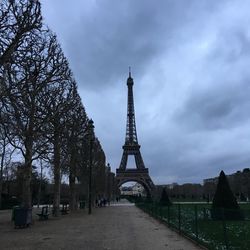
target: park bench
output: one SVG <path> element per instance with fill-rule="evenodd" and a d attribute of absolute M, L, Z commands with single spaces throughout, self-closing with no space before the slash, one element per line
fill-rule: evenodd
<path fill-rule="evenodd" d="M 38 217 L 39 215 L 39 220 L 47 220 L 49 216 L 48 207 L 49 206 L 45 206 L 43 207 L 42 208 L 41 213 L 37 213 Z"/>
<path fill-rule="evenodd" d="M 60 210 L 62 215 L 65 215 L 69 213 L 69 209 L 67 204 L 63 204 L 63 206 L 61 210 Z"/>

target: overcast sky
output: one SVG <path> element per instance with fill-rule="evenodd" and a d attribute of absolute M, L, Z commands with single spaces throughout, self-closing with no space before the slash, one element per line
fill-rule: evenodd
<path fill-rule="evenodd" d="M 137 133 L 145 165 L 149 168 L 151 178 L 157 184 L 197 182 L 201 183 L 206 178 L 217 176 L 222 169 L 228 174 L 250 166 L 250 1 L 202 0 L 160 0 L 156 1 L 136 0 L 85 0 L 41 0 L 44 21 L 56 33 L 66 55 L 78 84 L 81 97 L 89 117 L 95 121 L 95 131 L 105 151 L 106 159 L 111 165 L 113 172 L 119 166 L 125 139 L 127 100 L 127 87 L 128 67 L 132 66 L 132 76 L 134 80 L 134 91 Z"/>

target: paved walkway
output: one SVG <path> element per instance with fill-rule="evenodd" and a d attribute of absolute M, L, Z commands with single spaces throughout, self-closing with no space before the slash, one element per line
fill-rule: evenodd
<path fill-rule="evenodd" d="M 96 250 L 160 250 L 164 249 L 175 250 L 193 250 L 200 249 L 199 247 L 176 233 L 170 230 L 164 225 L 155 220 L 136 207 L 124 201 L 117 204 L 114 204 L 108 207 L 93 209 L 92 215 L 88 215 L 86 211 L 81 211 L 57 218 L 51 218 L 46 221 L 38 221 L 35 216 L 34 223 L 30 228 L 22 229 L 15 229 L 10 222 L 10 211 L 0 211 L 0 248 L 3 249 L 58 249 L 73 249 Z"/>

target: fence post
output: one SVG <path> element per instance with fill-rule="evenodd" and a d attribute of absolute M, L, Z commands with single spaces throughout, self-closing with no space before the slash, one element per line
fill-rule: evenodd
<path fill-rule="evenodd" d="M 223 231 L 224 239 L 226 247 L 226 250 L 229 250 L 229 248 L 227 234 L 227 230 L 225 218 L 225 209 L 223 208 L 221 209 L 222 213 L 222 219 Z"/>
<path fill-rule="evenodd" d="M 198 219 L 197 216 L 198 218 L 197 209 L 197 205 L 195 205 L 195 235 L 197 240 L 198 238 Z"/>
<path fill-rule="evenodd" d="M 178 205 L 178 227 L 179 233 L 181 230 L 181 208 L 179 203 Z"/>
<path fill-rule="evenodd" d="M 160 213 L 160 219 L 162 220 L 163 217 L 162 212 L 162 206 L 159 207 Z"/>
<path fill-rule="evenodd" d="M 168 207 L 168 217 L 167 220 L 168 218 L 168 223 L 170 226 L 170 206 L 168 205 L 167 209 Z"/>

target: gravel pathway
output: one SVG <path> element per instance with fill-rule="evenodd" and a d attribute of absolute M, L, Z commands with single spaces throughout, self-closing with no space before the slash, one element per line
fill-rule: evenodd
<path fill-rule="evenodd" d="M 167 227 L 149 216 L 136 207 L 124 201 L 104 208 L 94 208 L 92 214 L 88 216 L 87 211 L 81 211 L 56 218 L 51 217 L 46 221 L 39 221 L 34 215 L 32 227 L 22 229 L 14 229 L 14 226 L 10 222 L 11 211 L 0 211 L 0 249 L 54 249 L 69 249 L 104 250 L 160 250 L 164 249 L 175 250 L 195 250 L 201 248 L 167 228 Z"/>

